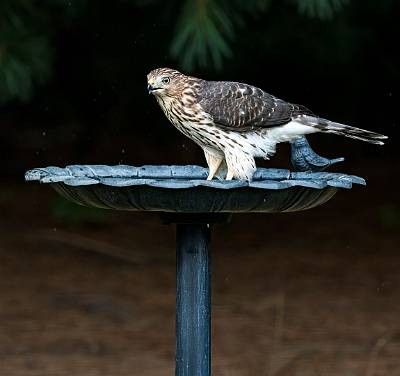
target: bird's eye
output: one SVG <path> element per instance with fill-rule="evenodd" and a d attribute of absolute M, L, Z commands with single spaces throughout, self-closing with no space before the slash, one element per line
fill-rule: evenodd
<path fill-rule="evenodd" d="M 169 84 L 170 82 L 170 78 L 169 77 L 166 77 L 162 78 L 162 83 L 165 84 Z"/>

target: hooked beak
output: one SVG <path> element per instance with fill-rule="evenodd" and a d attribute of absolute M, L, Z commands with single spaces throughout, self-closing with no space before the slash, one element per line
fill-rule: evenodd
<path fill-rule="evenodd" d="M 147 85 L 148 93 L 151 94 L 155 91 L 161 89 L 156 87 L 155 87 L 150 84 Z"/>

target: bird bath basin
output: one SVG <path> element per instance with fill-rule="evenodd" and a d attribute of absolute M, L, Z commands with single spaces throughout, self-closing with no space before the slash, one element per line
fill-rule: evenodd
<path fill-rule="evenodd" d="M 301 211 L 321 205 L 331 199 L 339 189 L 350 189 L 354 183 L 365 185 L 364 179 L 354 176 L 336 173 L 318 172 L 292 172 L 282 169 L 258 169 L 252 182 L 207 180 L 208 170 L 198 166 L 151 166 L 135 167 L 131 166 L 76 165 L 63 168 L 56 167 L 38 168 L 28 171 L 25 176 L 26 180 L 50 184 L 56 191 L 66 198 L 78 204 L 105 209 L 159 212 L 165 223 L 175 223 L 177 228 L 177 242 L 176 273 L 177 277 L 176 314 L 176 376 L 207 376 L 211 374 L 211 286 L 210 260 L 211 224 L 226 220 L 231 213 L 275 213 Z M 320 170 L 343 159 L 329 160 L 318 156 L 310 149 L 306 139 L 301 139 L 292 145 L 292 163 L 296 169 Z"/>

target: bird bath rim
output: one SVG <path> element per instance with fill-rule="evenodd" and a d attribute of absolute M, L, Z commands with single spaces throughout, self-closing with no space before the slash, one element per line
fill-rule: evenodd
<path fill-rule="evenodd" d="M 27 181 L 37 181 L 50 184 L 56 191 L 66 198 L 79 204 L 94 207 L 120 210 L 189 213 L 216 213 L 220 212 L 235 213 L 263 212 L 267 213 L 288 212 L 306 210 L 320 205 L 331 199 L 340 188 L 349 189 L 355 184 L 365 185 L 365 180 L 357 176 L 323 172 L 293 172 L 283 169 L 272 169 L 258 168 L 252 182 L 215 180 L 207 181 L 208 169 L 198 166 L 146 166 L 138 167 L 122 165 L 115 166 L 95 165 L 72 165 L 65 168 L 54 167 L 38 168 L 29 171 L 24 175 Z"/>

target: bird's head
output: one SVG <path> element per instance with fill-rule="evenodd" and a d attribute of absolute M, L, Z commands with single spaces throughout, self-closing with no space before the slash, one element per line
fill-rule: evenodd
<path fill-rule="evenodd" d="M 147 76 L 147 86 L 149 94 L 153 94 L 157 96 L 174 96 L 178 95 L 182 91 L 184 84 L 186 76 L 178 71 L 168 68 L 159 68 L 150 72 Z"/>

